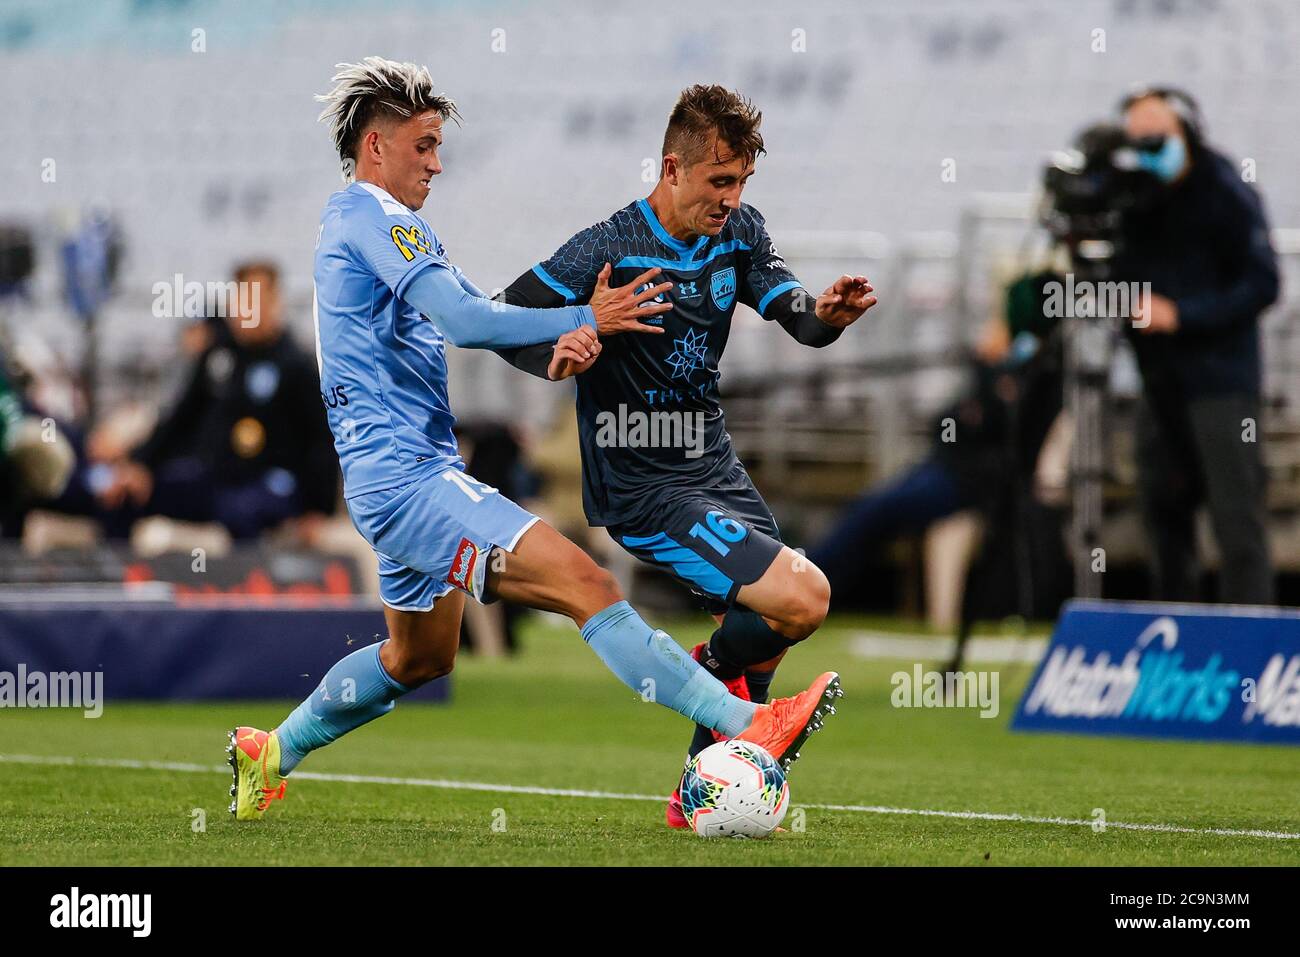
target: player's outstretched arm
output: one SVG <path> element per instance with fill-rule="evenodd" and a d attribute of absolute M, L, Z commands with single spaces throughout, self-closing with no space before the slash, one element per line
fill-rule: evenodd
<path fill-rule="evenodd" d="M 513 349 L 496 349 L 497 352 L 517 367 L 541 378 L 557 381 L 586 371 L 594 362 L 601 349 L 597 334 L 590 325 L 585 324 L 563 335 L 554 343 L 545 343 Z M 465 291 L 480 298 L 492 298 L 515 305 L 536 308 L 557 308 L 561 303 L 533 303 L 510 297 L 505 289 L 498 296 L 490 297 L 481 290 L 454 264 L 451 268 Z"/>
<path fill-rule="evenodd" d="M 780 290 L 777 294 L 758 303 L 758 310 L 763 318 L 780 324 L 792 338 L 804 345 L 821 348 L 837 340 L 845 328 L 850 325 L 877 301 L 871 286 L 864 277 L 843 276 L 820 296 L 814 299 L 813 295 L 797 283 L 789 283 L 790 288 Z"/>
<path fill-rule="evenodd" d="M 512 349 L 495 349 L 500 355 L 522 370 L 541 378 L 557 381 L 586 371 L 594 362 L 601 349 L 600 342 L 592 326 L 585 324 L 561 337 L 554 343 L 544 343 Z M 514 305 L 535 308 L 558 308 L 563 302 L 529 302 L 526 297 L 511 297 L 508 288 L 492 298 L 480 289 L 456 266 L 452 265 L 452 270 L 462 287 L 469 293 L 479 298 L 491 298 Z"/>
<path fill-rule="evenodd" d="M 612 271 L 611 264 L 605 263 L 596 275 L 589 292 L 582 295 L 588 301 L 596 315 L 599 336 L 625 331 L 662 335 L 662 328 L 644 324 L 645 319 L 671 309 L 671 302 L 658 303 L 650 301 L 671 287 L 671 282 L 650 286 L 650 281 L 662 271 L 657 267 L 646 271 L 624 286 L 611 288 L 608 281 Z M 543 379 L 560 380 L 586 371 L 599 353 L 598 341 L 590 359 L 578 362 L 573 354 L 561 355 L 557 343 L 547 343 L 519 348 L 504 348 L 495 350 L 516 368 Z M 554 307 L 564 302 L 571 302 L 578 294 L 558 286 L 540 266 L 524 273 L 501 292 L 495 299 L 506 304 L 534 307 Z"/>
<path fill-rule="evenodd" d="M 493 297 L 497 300 L 513 305 L 537 308 L 557 307 L 573 300 L 562 295 L 542 281 L 534 270 L 528 270 Z M 548 371 L 558 344 L 548 342 L 520 348 L 507 348 L 494 350 L 505 360 L 518 369 L 539 378 L 549 379 Z"/>
<path fill-rule="evenodd" d="M 753 245 L 746 272 L 742 276 L 738 298 L 757 311 L 764 319 L 778 322 L 794 339 L 805 345 L 823 347 L 837 340 L 841 333 L 877 302 L 867 277 L 843 275 L 819 296 L 815 297 L 802 285 L 773 245 L 762 216 L 757 210 L 747 207 L 743 210 L 749 217 L 744 223 Z"/>
<path fill-rule="evenodd" d="M 662 329 L 644 324 L 643 319 L 672 308 L 671 303 L 648 302 L 671 285 L 650 286 L 638 292 L 659 270 L 649 270 L 626 285 L 615 288 L 608 287 L 609 268 L 608 263 L 600 275 L 589 305 L 564 307 L 555 309 L 533 309 L 479 297 L 469 292 L 449 269 L 426 269 L 411 282 L 403 297 L 412 306 L 428 317 L 454 345 L 471 348 L 518 347 L 553 341 L 584 324 L 592 326 L 601 336 L 627 332 L 662 334 Z"/>
<path fill-rule="evenodd" d="M 407 303 L 429 318 L 444 336 L 455 345 L 467 348 L 517 347 L 552 341 L 584 325 L 595 326 L 596 320 L 589 306 L 576 306 L 554 309 L 531 309 L 509 305 L 475 295 L 464 287 L 450 269 L 429 268 L 417 275 L 402 296 Z"/>

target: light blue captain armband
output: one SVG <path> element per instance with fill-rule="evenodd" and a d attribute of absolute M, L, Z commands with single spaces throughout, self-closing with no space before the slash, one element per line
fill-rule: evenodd
<path fill-rule="evenodd" d="M 478 296 L 469 291 L 450 269 L 437 265 L 420 272 L 408 285 L 402 296 L 407 303 L 427 317 L 450 342 L 457 346 L 469 348 L 519 347 L 555 341 L 562 335 L 586 324 L 596 329 L 594 314 L 588 305 L 540 309 L 520 307 Z"/>

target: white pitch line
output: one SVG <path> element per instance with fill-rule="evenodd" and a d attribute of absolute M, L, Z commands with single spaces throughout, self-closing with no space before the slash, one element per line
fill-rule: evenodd
<path fill-rule="evenodd" d="M 412 786 L 456 790 L 597 799 L 664 802 L 663 795 L 654 795 L 436 779 L 360 775 L 295 771 L 293 778 L 329 782 Z M 936 817 L 952 819 L 1052 825 L 1093 828 L 1098 822 L 1090 819 L 1076 819 L 1007 813 L 900 808 L 884 806 L 800 803 L 799 808 L 873 814 Z M 0 754 L 0 763 L 168 771 L 187 773 L 230 773 L 229 765 L 206 765 L 190 763 L 11 754 Z M 1165 824 L 1105 821 L 1105 829 L 1234 837 L 1249 837 L 1276 840 L 1300 840 L 1300 833 L 1254 829 L 1202 828 Z"/>
<path fill-rule="evenodd" d="M 928 816 L 967 820 L 974 820 L 1095 827 L 1101 822 L 1090 819 L 1077 819 L 1024 815 L 1016 813 L 1006 813 L 897 808 L 880 806 L 808 804 L 799 806 L 829 810 L 881 814 Z M 1254 829 L 1200 828 L 1176 825 L 1107 821 L 1101 830 L 1115 829 L 1167 833 L 1202 834 L 1221 836 L 1253 837 L 1278 840 L 1300 840 L 1300 833 Z"/>

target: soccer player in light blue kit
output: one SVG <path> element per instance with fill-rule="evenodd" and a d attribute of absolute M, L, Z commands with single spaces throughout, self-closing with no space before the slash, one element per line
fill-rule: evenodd
<path fill-rule="evenodd" d="M 271 732 L 241 726 L 230 733 L 232 811 L 239 820 L 259 819 L 285 792 L 285 777 L 309 753 L 392 709 L 398 697 L 452 670 L 466 594 L 480 601 L 498 598 L 568 616 L 608 668 L 634 691 L 652 687 L 654 700 L 706 727 L 761 746 L 778 758 L 794 751 L 818 728 L 840 691 L 836 673 L 827 671 L 797 696 L 759 705 L 734 696 L 665 633 L 652 628 L 623 600 L 614 578 L 558 532 L 465 472 L 452 432 L 444 343 L 477 348 L 509 348 L 554 341 L 557 357 L 579 364 L 601 351 L 598 335 L 662 333 L 640 321 L 672 307 L 649 302 L 666 288 L 649 283 L 660 270 L 651 269 L 620 288 L 598 283 L 587 305 L 550 309 L 525 308 L 492 301 L 450 263 L 432 227 L 414 211 L 423 207 L 432 177 L 439 173 L 444 120 L 459 117 L 451 100 L 435 92 L 428 69 L 369 56 L 359 64 L 341 64 L 323 114 L 352 184 L 330 197 L 321 220 L 315 259 L 315 321 L 321 393 L 343 471 L 346 503 L 355 526 L 377 552 L 388 637 L 336 662 L 310 697 Z"/>

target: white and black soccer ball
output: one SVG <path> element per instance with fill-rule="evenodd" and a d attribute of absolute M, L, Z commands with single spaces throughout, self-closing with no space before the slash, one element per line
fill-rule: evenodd
<path fill-rule="evenodd" d="M 703 837 L 734 837 L 761 838 L 773 833 L 785 817 L 789 804 L 789 788 L 784 771 L 770 753 L 758 746 L 744 741 L 730 740 L 707 747 L 689 762 L 683 774 L 679 792 L 685 817 L 695 833 Z"/>

